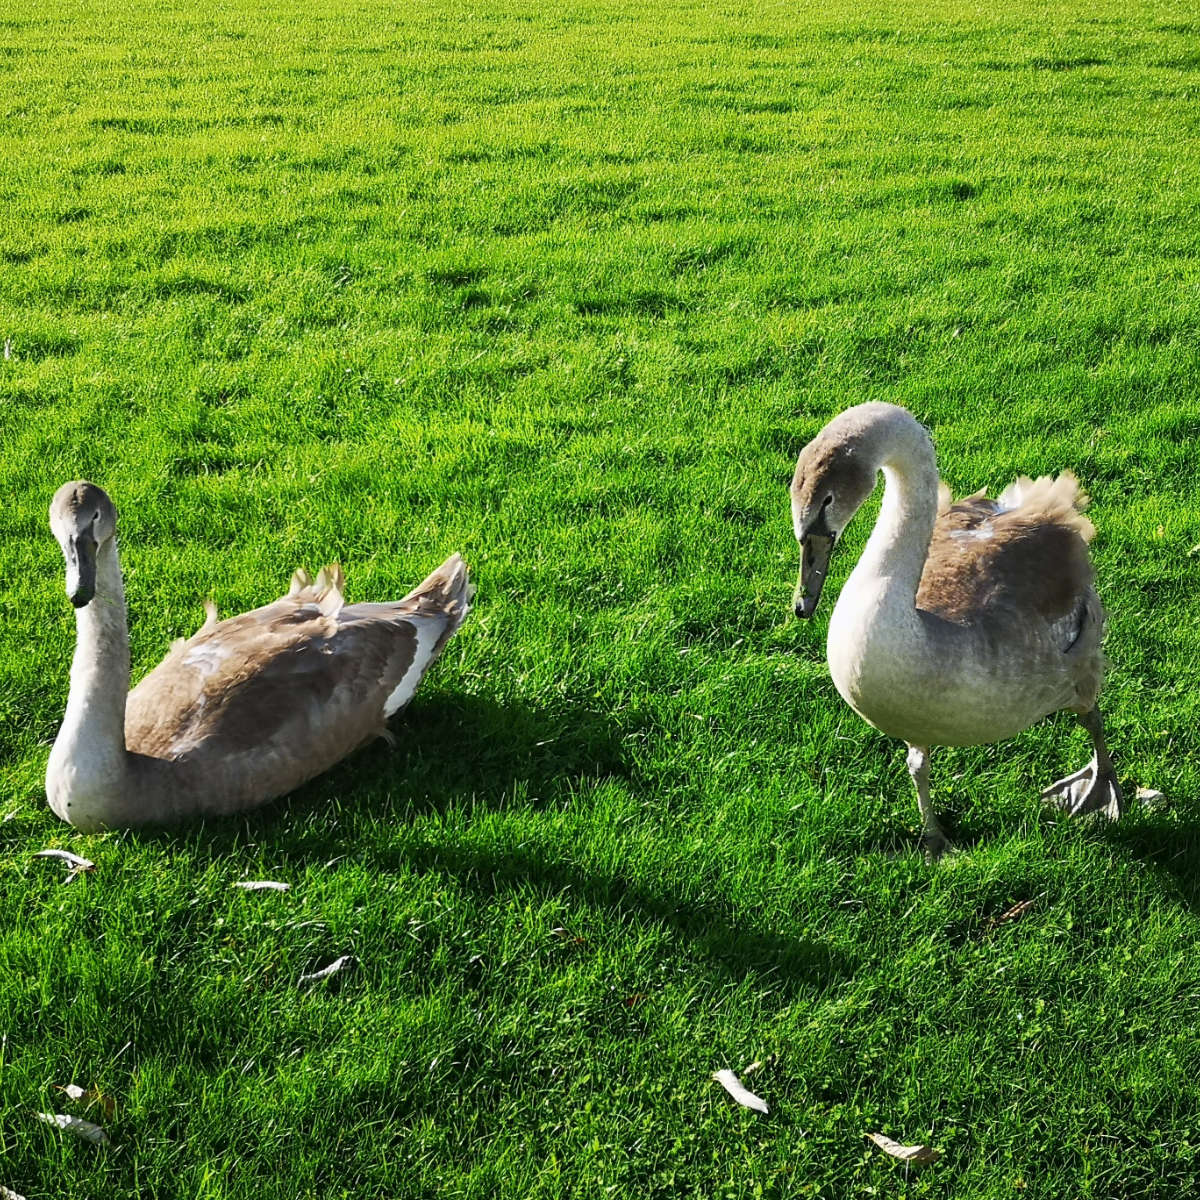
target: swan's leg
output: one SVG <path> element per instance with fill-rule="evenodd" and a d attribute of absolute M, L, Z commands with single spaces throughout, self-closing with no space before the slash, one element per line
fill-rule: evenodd
<path fill-rule="evenodd" d="M 917 791 L 917 797 L 923 825 L 922 841 L 928 861 L 935 861 L 950 848 L 950 843 L 936 818 L 929 794 L 929 748 L 908 744 L 907 766 Z"/>
<path fill-rule="evenodd" d="M 1080 815 L 1091 812 L 1100 812 L 1110 820 L 1116 820 L 1122 815 L 1124 807 L 1122 795 L 1104 737 L 1101 717 L 1098 707 L 1076 715 L 1092 737 L 1094 752 L 1091 762 L 1081 770 L 1054 783 L 1042 793 L 1042 798 L 1053 803 L 1069 815 Z"/>

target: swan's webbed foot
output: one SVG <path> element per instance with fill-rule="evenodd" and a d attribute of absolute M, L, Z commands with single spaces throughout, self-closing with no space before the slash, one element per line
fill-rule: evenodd
<path fill-rule="evenodd" d="M 1091 761 L 1085 768 L 1056 782 L 1042 792 L 1042 798 L 1073 817 L 1098 811 L 1110 820 L 1118 820 L 1124 811 L 1123 796 L 1104 740 L 1102 722 L 1098 708 L 1093 707 L 1090 711 L 1076 713 L 1080 722 L 1092 737 L 1095 754 Z"/>
<path fill-rule="evenodd" d="M 1124 810 L 1123 797 L 1111 762 L 1101 767 L 1096 757 L 1083 769 L 1052 784 L 1042 792 L 1042 798 L 1069 815 L 1078 816 L 1097 811 L 1110 820 L 1119 820 Z"/>

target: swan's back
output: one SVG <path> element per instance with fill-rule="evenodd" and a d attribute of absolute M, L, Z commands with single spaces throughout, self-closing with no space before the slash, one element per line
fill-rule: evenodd
<path fill-rule="evenodd" d="M 1063 652 L 1076 642 L 1092 608 L 1099 617 L 1088 546 L 1095 529 L 1080 510 L 1086 502 L 1073 475 L 1066 471 L 1056 478 L 1019 479 L 994 500 L 978 494 L 951 505 L 948 492 L 943 489 L 938 515 L 916 598 L 917 607 L 960 625 L 988 620 L 1007 622 L 1049 638 Z"/>
<path fill-rule="evenodd" d="M 386 718 L 402 707 L 467 614 L 471 590 L 463 561 L 455 554 L 400 602 L 345 605 L 340 568 L 325 568 L 315 583 L 298 571 L 288 595 L 263 607 L 220 622 L 211 618 L 193 637 L 181 642 L 130 692 L 126 712 L 126 744 L 147 776 L 160 776 L 168 765 L 174 814 L 231 812 L 290 791 L 384 731 Z"/>

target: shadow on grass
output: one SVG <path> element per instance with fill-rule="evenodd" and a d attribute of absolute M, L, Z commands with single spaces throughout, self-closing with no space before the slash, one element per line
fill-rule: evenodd
<path fill-rule="evenodd" d="M 450 843 L 399 847 L 378 837 L 378 818 L 398 823 L 463 805 L 500 811 L 520 789 L 523 811 L 549 807 L 572 800 L 585 782 L 633 777 L 622 751 L 622 738 L 638 728 L 638 717 L 625 714 L 626 728 L 617 728 L 612 717 L 564 699 L 561 708 L 543 709 L 521 704 L 500 705 L 481 696 L 432 696 L 394 724 L 395 749 L 379 741 L 282 801 L 237 817 L 194 822 L 181 828 L 132 831 L 123 836 L 145 843 L 184 847 L 199 860 L 227 859 L 263 851 L 301 871 L 347 856 L 367 857 L 377 870 L 443 871 L 484 895 L 498 897 L 532 888 L 548 898 L 566 892 L 588 904 L 602 906 L 636 922 L 655 921 L 669 927 L 734 976 L 755 975 L 792 985 L 819 985 L 850 974 L 855 964 L 815 940 L 789 938 L 732 916 L 721 903 L 661 892 L 616 873 L 595 872 L 555 857 L 555 847 L 531 850 L 527 844 L 479 849 Z"/>
<path fill-rule="evenodd" d="M 403 854 L 402 861 L 418 870 L 447 872 L 488 899 L 533 890 L 546 899 L 567 895 L 586 904 L 601 907 L 637 923 L 656 922 L 666 926 L 737 979 L 750 975 L 772 982 L 786 992 L 796 987 L 820 987 L 854 973 L 855 961 L 815 939 L 784 936 L 733 915 L 718 902 L 656 892 L 640 882 L 614 874 L 593 872 L 575 865 L 552 860 L 523 847 L 496 852 L 454 845 L 421 847 Z"/>
<path fill-rule="evenodd" d="M 1146 810 L 1134 798 L 1132 785 L 1126 793 L 1126 813 L 1121 821 L 1110 823 L 1101 817 L 1069 817 L 1035 798 L 1029 801 L 1029 816 L 1043 823 L 1063 824 L 1079 841 L 1105 853 L 1113 849 L 1152 869 L 1177 899 L 1194 911 L 1200 911 L 1200 806 L 1183 799 L 1172 803 L 1169 813 Z M 1012 816 L 949 807 L 938 809 L 938 817 L 954 851 L 965 851 L 1003 840 L 1014 828 Z M 857 836 L 851 832 L 830 845 L 831 853 L 854 857 L 877 855 L 890 859 L 923 854 L 918 819 L 906 827 L 902 819 L 879 831 Z M 1021 898 L 1008 887 L 1004 894 L 1007 902 Z"/>
<path fill-rule="evenodd" d="M 1168 881 L 1176 895 L 1191 909 L 1200 911 L 1200 821 L 1194 815 L 1195 805 L 1177 806 L 1179 820 L 1161 819 L 1158 814 L 1140 814 L 1133 820 L 1126 819 L 1107 828 L 1107 838 L 1135 859 L 1149 866 Z"/>
<path fill-rule="evenodd" d="M 501 704 L 482 696 L 431 696 L 388 725 L 395 744 L 379 739 L 356 751 L 316 779 L 279 800 L 244 813 L 190 820 L 179 825 L 131 830 L 125 836 L 149 843 L 184 844 L 199 857 L 215 859 L 267 844 L 272 853 L 305 867 L 347 850 L 347 837 L 370 835 L 355 824 L 356 817 L 389 818 L 397 823 L 459 805 L 498 810 L 508 805 L 518 785 L 526 794 L 521 807 L 539 809 L 572 794 L 583 780 L 630 777 L 619 735 L 609 716 L 564 700 L 561 708 L 543 709 L 521 703 Z"/>
<path fill-rule="evenodd" d="M 912 821 L 906 825 L 901 817 L 889 822 L 886 827 L 868 833 L 849 831 L 829 842 L 829 853 L 848 858 L 879 856 L 888 859 L 912 857 L 925 858 L 926 847 L 914 799 Z M 980 821 L 978 813 L 969 816 L 965 809 L 953 807 L 937 808 L 938 820 L 950 843 L 949 854 L 973 849 L 1000 835 L 1006 826 L 1001 818 Z"/>

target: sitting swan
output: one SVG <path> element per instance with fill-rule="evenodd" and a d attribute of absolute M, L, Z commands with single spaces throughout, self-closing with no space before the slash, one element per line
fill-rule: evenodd
<path fill-rule="evenodd" d="M 828 662 L 840 696 L 869 724 L 908 743 L 908 766 L 917 791 L 927 850 L 935 858 L 948 844 L 929 801 L 929 747 L 988 743 L 1014 735 L 1049 714 L 1067 707 L 1075 712 L 1093 740 L 1095 755 L 1086 768 L 1055 783 L 1042 794 L 1073 815 L 1098 810 L 1114 820 L 1122 814 L 1122 797 L 1105 743 L 1097 700 L 1104 666 L 1100 647 L 1104 617 L 1086 547 L 1095 530 L 1077 508 L 1086 502 L 1073 475 L 1017 480 L 994 501 L 979 493 L 952 506 L 948 490 L 939 483 L 933 447 L 927 431 L 904 409 L 877 401 L 849 408 L 831 421 L 800 454 L 790 492 L 794 529 L 803 555 L 794 603 L 797 615 L 808 619 L 817 607 L 831 552 L 840 533 L 884 473 L 885 491 L 877 523 L 835 606 L 828 629 Z"/>
<path fill-rule="evenodd" d="M 220 622 L 210 606 L 208 620 L 192 638 L 176 642 L 164 660 L 129 693 L 130 654 L 123 584 L 115 537 L 116 513 L 108 494 L 91 482 L 71 482 L 58 490 L 50 506 L 50 524 L 66 558 L 66 592 L 76 609 L 77 640 L 65 717 L 48 762 L 46 785 L 50 806 L 59 817 L 85 830 L 174 821 L 196 814 L 224 814 L 247 809 L 293 790 L 385 730 L 385 720 L 409 702 L 421 678 L 468 613 L 471 590 L 465 564 L 454 554 L 402 601 L 344 605 L 340 567 L 324 568 L 315 583 L 297 570 L 288 594 L 271 604 Z"/>

